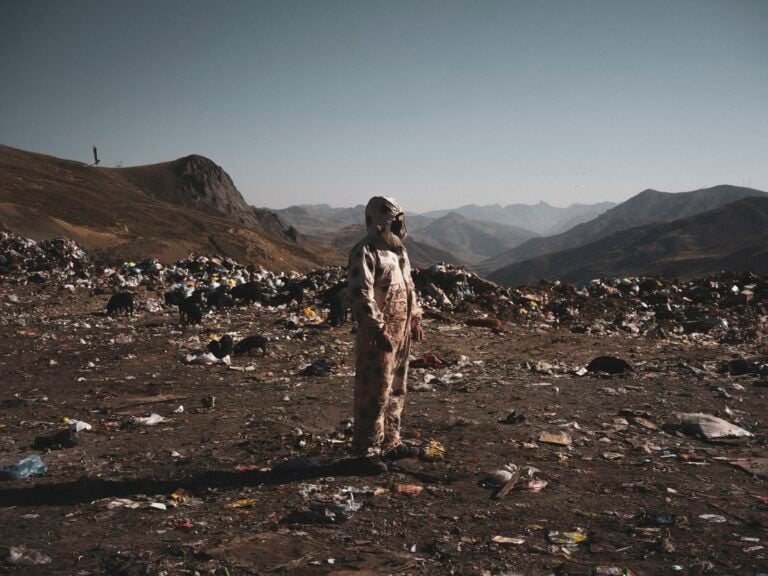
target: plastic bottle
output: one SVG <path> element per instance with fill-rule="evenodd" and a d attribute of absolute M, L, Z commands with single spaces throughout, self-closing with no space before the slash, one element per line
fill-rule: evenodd
<path fill-rule="evenodd" d="M 46 465 L 38 455 L 33 455 L 21 459 L 15 462 L 0 467 L 0 480 L 19 480 L 38 475 L 44 475 L 48 470 Z"/>

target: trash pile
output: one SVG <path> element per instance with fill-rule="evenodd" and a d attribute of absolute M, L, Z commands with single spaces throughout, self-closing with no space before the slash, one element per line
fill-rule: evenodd
<path fill-rule="evenodd" d="M 83 284 L 90 276 L 91 266 L 87 255 L 77 242 L 63 237 L 39 242 L 10 233 L 0 232 L 0 281 L 19 283 L 29 282 L 39 284 L 51 282 Z"/>
<path fill-rule="evenodd" d="M 95 275 L 94 286 L 96 292 L 116 288 L 127 289 L 143 286 L 154 289 L 162 286 L 189 299 L 196 291 L 212 307 L 227 307 L 239 302 L 250 304 L 254 303 L 266 306 L 282 306 L 294 301 L 301 304 L 307 291 L 322 298 L 322 293 L 346 279 L 346 270 L 336 267 L 319 269 L 303 275 L 296 272 L 271 272 L 259 266 L 241 264 L 229 258 L 214 256 L 197 256 L 180 260 L 166 267 L 155 258 L 149 258 L 139 263 L 126 262 L 117 267 L 104 267 Z"/>
<path fill-rule="evenodd" d="M 708 336 L 725 341 L 754 341 L 764 336 L 765 319 L 768 314 L 768 278 L 750 273 L 723 273 L 683 282 L 661 278 L 636 277 L 594 280 L 587 286 L 580 288 L 558 282 L 543 282 L 509 291 L 517 318 L 568 326 L 574 332 L 593 334 L 623 333 L 636 336 L 645 335 L 661 338 L 703 338 Z"/>
<path fill-rule="evenodd" d="M 17 246 L 4 252 L 2 281 L 28 282 L 42 265 L 47 285 L 0 295 L 0 353 L 0 375 L 8 388 L 0 400 L 0 521 L 8 527 L 0 565 L 52 564 L 59 571 L 76 564 L 82 574 L 129 573 L 258 573 L 339 570 L 367 573 L 596 574 L 716 573 L 712 565 L 755 575 L 768 557 L 763 518 L 768 508 L 764 389 L 768 383 L 768 358 L 761 340 L 768 313 L 768 281 L 759 276 L 724 274 L 688 281 L 639 278 L 599 280 L 582 287 L 546 282 L 509 290 L 449 264 L 413 271 L 424 311 L 426 340 L 413 344 L 402 442 L 384 458 L 350 458 L 355 339 L 351 324 L 335 330 L 332 318 L 344 319 L 345 269 L 326 267 L 306 274 L 276 273 L 221 257 L 191 256 L 169 265 L 152 258 L 112 266 L 67 264 L 77 245 L 31 243 L 6 235 Z M 65 517 L 70 536 L 62 545 L 49 539 Z M 60 282 L 84 288 L 77 298 L 59 294 Z M 94 548 L 88 539 L 95 525 L 103 527 L 104 543 Z M 23 251 L 60 254 L 24 263 L 20 255 Z M 125 534 L 131 534 L 131 552 L 123 552 Z"/>
<path fill-rule="evenodd" d="M 437 264 L 425 269 L 418 269 L 413 271 L 413 279 L 423 303 L 431 307 L 447 311 L 465 311 L 475 306 L 501 316 L 510 306 L 510 291 L 475 274 L 460 267 L 456 267 L 449 264 Z"/>
<path fill-rule="evenodd" d="M 682 282 L 654 277 L 597 279 L 582 288 L 557 282 L 542 281 L 538 284 L 509 289 L 484 279 L 471 271 L 448 264 L 438 264 L 425 269 L 413 270 L 413 279 L 424 309 L 435 314 L 449 312 L 469 315 L 468 324 L 502 330 L 506 321 L 532 324 L 569 327 L 572 332 L 600 335 L 615 333 L 662 338 L 711 339 L 724 342 L 757 341 L 768 331 L 768 278 L 750 273 L 724 273 Z M 92 267 L 85 252 L 76 242 L 63 238 L 39 243 L 13 234 L 3 233 L 0 237 L 0 280 L 22 283 L 57 283 L 71 289 L 79 287 L 90 288 L 95 295 L 144 286 L 149 290 L 166 289 L 166 304 L 176 304 L 195 295 L 197 305 L 217 309 L 242 304 L 282 307 L 294 302 L 303 307 L 305 320 L 323 322 L 313 305 L 330 309 L 329 322 L 334 325 L 343 323 L 348 314 L 345 298 L 346 272 L 343 267 L 325 267 L 305 274 L 268 271 L 261 266 L 243 265 L 229 258 L 217 256 L 191 256 L 166 266 L 154 258 L 112 266 Z M 146 301 L 143 306 L 157 312 L 161 303 Z"/>

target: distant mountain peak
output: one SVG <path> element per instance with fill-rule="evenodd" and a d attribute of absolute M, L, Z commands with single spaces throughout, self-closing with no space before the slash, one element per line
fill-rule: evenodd
<path fill-rule="evenodd" d="M 464 221 L 468 220 L 466 217 L 456 212 L 450 212 L 444 216 L 443 216 L 438 220 L 447 221 Z"/>
<path fill-rule="evenodd" d="M 501 205 L 497 203 L 489 205 L 468 204 L 460 207 L 448 210 L 438 210 L 421 214 L 427 218 L 440 218 L 450 213 L 457 213 L 470 220 L 503 224 L 529 230 L 537 234 L 551 234 L 561 232 L 582 222 L 588 221 L 616 205 L 611 202 L 606 202 L 594 204 L 573 204 L 567 207 L 555 207 L 544 201 L 539 201 L 535 203 L 527 204 L 522 203 Z"/>
<path fill-rule="evenodd" d="M 211 160 L 201 155 L 189 155 L 178 159 L 172 163 L 172 168 L 175 174 L 180 177 L 183 190 L 195 198 L 203 198 L 212 202 L 224 211 L 226 206 L 232 207 L 245 208 L 247 204 L 230 177 L 221 167 Z"/>

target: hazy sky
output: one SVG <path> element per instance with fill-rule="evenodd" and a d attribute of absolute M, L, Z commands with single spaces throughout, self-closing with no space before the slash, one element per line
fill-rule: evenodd
<path fill-rule="evenodd" d="M 393 194 L 410 210 L 453 207 L 467 203 L 549 202 L 560 206 L 577 201 L 622 200 L 646 188 L 678 191 L 725 183 L 768 189 L 768 1 L 764 0 L 446 1 L 169 1 L 0 0 L 0 143 L 87 162 L 95 143 L 105 166 L 155 163 L 194 153 L 210 157 L 228 171 L 251 204 L 274 207 L 319 202 L 340 206 L 364 203 L 371 194 Z"/>

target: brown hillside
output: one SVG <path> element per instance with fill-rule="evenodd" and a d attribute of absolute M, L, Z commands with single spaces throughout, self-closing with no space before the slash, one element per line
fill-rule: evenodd
<path fill-rule="evenodd" d="M 415 240 L 409 235 L 404 242 L 407 249 L 411 266 L 415 268 L 427 268 L 437 263 L 445 262 L 460 266 L 467 265 L 462 259 L 446 251 Z M 366 234 L 365 226 L 360 224 L 345 227 L 330 235 L 323 237 L 318 237 L 346 255 Z"/>
<path fill-rule="evenodd" d="M 12 231 L 38 240 L 63 235 L 73 238 L 105 260 L 117 260 L 154 256 L 167 261 L 178 259 L 191 253 L 219 253 L 244 262 L 260 264 L 271 269 L 292 269 L 305 270 L 335 260 L 334 254 L 320 254 L 307 245 L 273 213 L 249 207 L 224 171 L 209 160 L 199 156 L 186 157 L 172 162 L 132 168 L 109 168 L 89 167 L 80 163 L 0 145 L 0 223 Z"/>
<path fill-rule="evenodd" d="M 594 278 L 642 275 L 686 278 L 705 275 L 725 270 L 740 272 L 749 270 L 762 274 L 768 273 L 768 197 L 748 197 L 712 210 L 683 219 L 637 227 L 611 235 L 596 242 L 564 251 L 547 254 L 502 268 L 490 276 L 491 280 L 511 286 L 536 282 L 541 278 L 579 284 L 587 282 Z"/>

